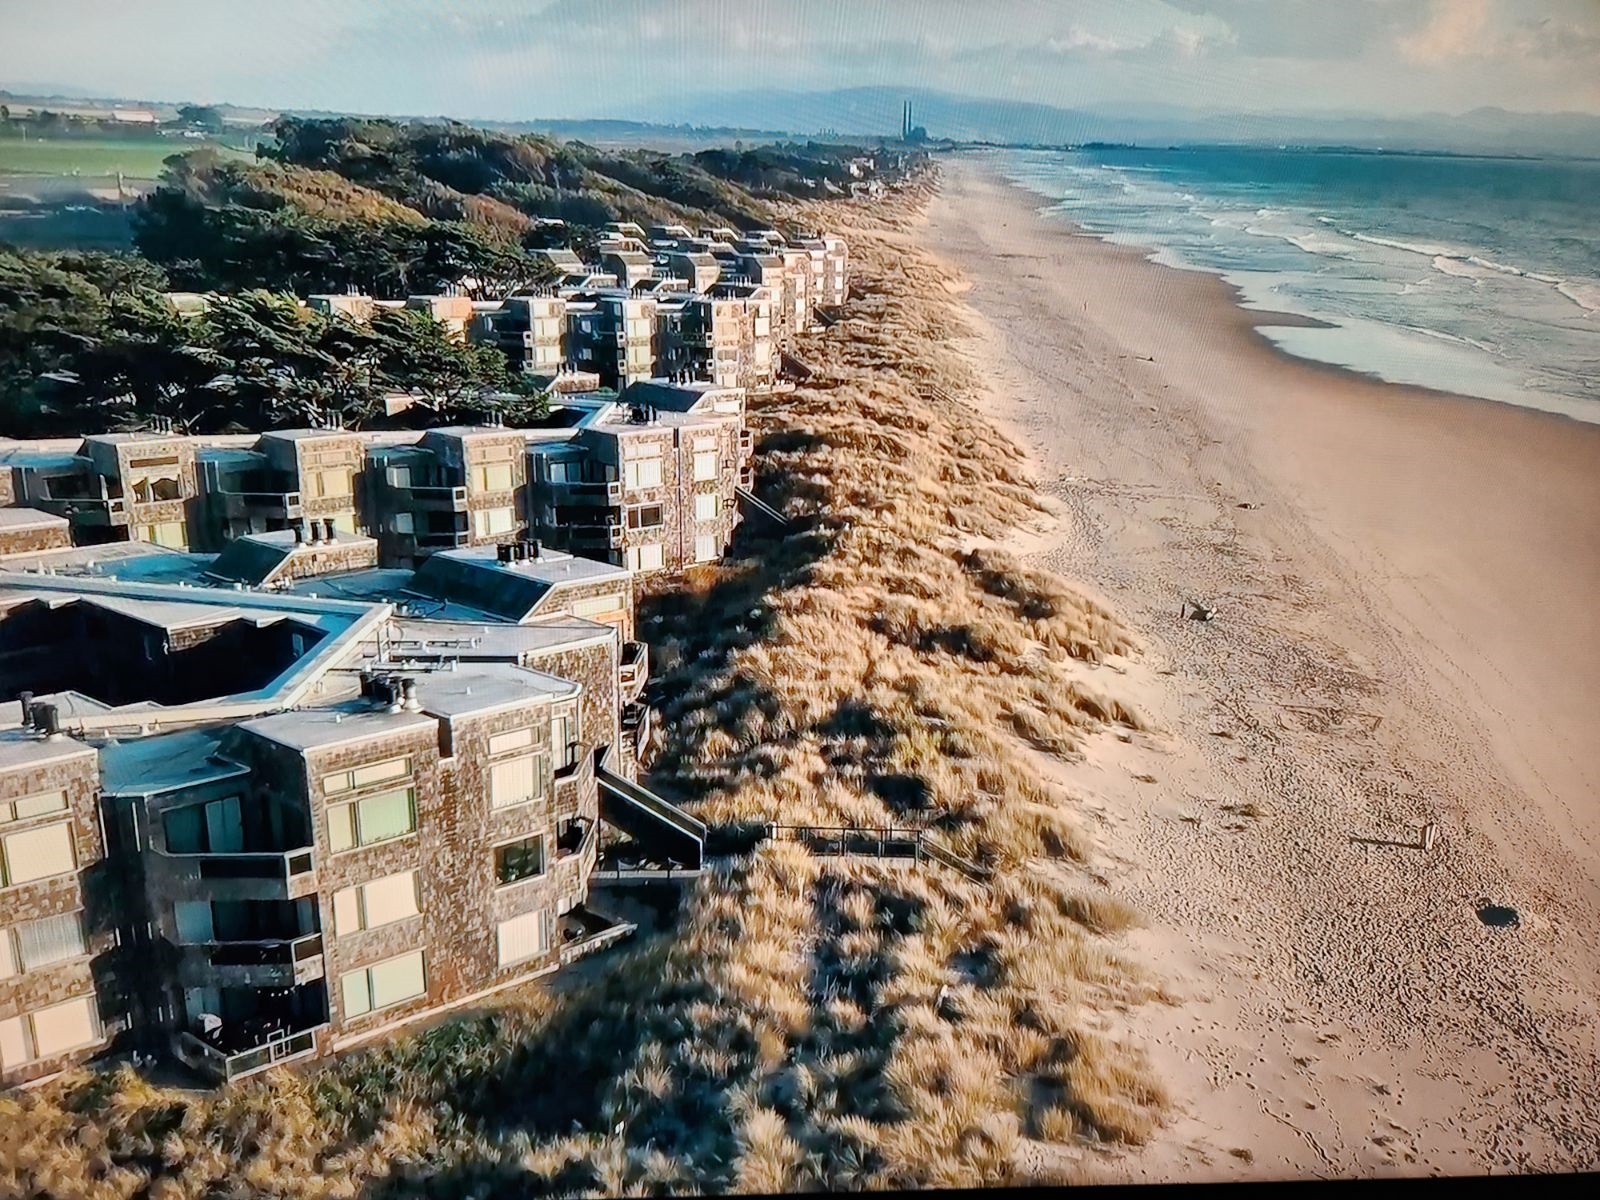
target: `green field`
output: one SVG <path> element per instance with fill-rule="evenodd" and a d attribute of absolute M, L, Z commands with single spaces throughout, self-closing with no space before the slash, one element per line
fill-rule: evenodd
<path fill-rule="evenodd" d="M 162 172 L 164 159 L 174 154 L 209 146 L 227 154 L 244 156 L 246 152 L 214 142 L 174 138 L 91 139 L 87 138 L 27 139 L 8 137 L 0 139 L 0 174 L 60 176 L 110 176 L 121 172 L 127 179 L 157 179 Z"/>

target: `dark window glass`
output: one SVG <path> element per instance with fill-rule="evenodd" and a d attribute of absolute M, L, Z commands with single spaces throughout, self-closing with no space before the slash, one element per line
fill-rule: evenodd
<path fill-rule="evenodd" d="M 505 884 L 542 874 L 544 869 L 543 836 L 534 836 L 497 847 L 495 851 L 495 869 L 498 883 Z"/>

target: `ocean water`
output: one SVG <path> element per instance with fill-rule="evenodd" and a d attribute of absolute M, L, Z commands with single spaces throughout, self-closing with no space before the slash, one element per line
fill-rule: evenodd
<path fill-rule="evenodd" d="M 1214 271 L 1239 287 L 1246 307 L 1297 313 L 1327 321 L 1332 329 L 1267 326 L 1261 331 L 1289 353 L 1398 381 L 1546 409 L 1600 423 L 1600 162 L 1228 148 L 1005 151 L 999 162 L 1008 178 L 1043 197 L 1046 207 L 1109 241 L 1147 248 L 1153 260 L 1173 266 Z"/>

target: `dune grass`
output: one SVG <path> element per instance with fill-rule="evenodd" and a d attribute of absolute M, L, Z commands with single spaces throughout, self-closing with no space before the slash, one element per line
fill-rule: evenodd
<path fill-rule="evenodd" d="M 895 209 L 838 206 L 802 216 L 849 236 L 858 284 L 848 319 L 797 347 L 817 373 L 807 386 L 757 402 L 758 491 L 795 519 L 787 537 L 765 540 L 747 528 L 740 556 L 648 598 L 641 615 L 669 701 L 654 779 L 712 823 L 921 824 L 996 872 L 988 887 L 934 865 L 904 870 L 865 860 L 817 858 L 790 842 L 715 863 L 687 898 L 676 930 L 615 957 L 595 982 L 567 991 L 528 990 L 499 1009 L 390 1041 L 311 1073 L 274 1075 L 201 1098 L 154 1088 L 131 1073 L 79 1075 L 34 1094 L 0 1100 L 0 1193 L 131 1197 L 619 1195 L 977 1185 L 1011 1182 L 1020 1139 L 1140 1141 L 1156 1124 L 1164 1097 L 1136 1055 L 1087 1029 L 1084 1010 L 1154 994 L 1108 938 L 1138 919 L 1124 904 L 1075 891 L 1047 862 L 1089 855 L 1070 797 L 1038 775 L 1036 754 L 1072 755 L 1104 723 L 1138 724 L 1139 716 L 1096 685 L 1096 662 L 1137 648 L 1113 615 L 999 551 L 973 549 L 1038 514 L 1018 450 L 955 399 L 974 383 L 950 341 L 960 326 L 943 271 L 903 235 L 916 219 L 915 197 Z"/>

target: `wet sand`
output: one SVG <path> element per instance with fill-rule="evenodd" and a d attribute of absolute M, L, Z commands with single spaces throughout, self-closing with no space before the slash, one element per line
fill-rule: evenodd
<path fill-rule="evenodd" d="M 1108 885 L 1145 911 L 1150 925 L 1130 942 L 1183 1000 L 1133 1013 L 1119 1032 L 1144 1046 L 1178 1098 L 1173 1122 L 1149 1147 L 1081 1152 L 1072 1165 L 1084 1178 L 1154 1180 L 1565 1169 L 1600 1166 L 1600 1034 L 1600 752 L 1600 427 L 1500 404 L 1383 383 L 1278 353 L 1256 327 L 1295 320 L 1239 309 L 1233 289 L 1212 275 L 1160 267 L 1035 212 L 1045 202 L 1002 181 L 982 154 L 941 160 L 944 181 L 918 237 L 967 276 L 975 335 L 967 346 L 990 380 L 983 403 L 1027 445 L 1060 518 L 1028 547 L 1036 560 L 1102 597 L 1145 635 L 1148 651 L 1123 682 L 1156 726 L 1126 743 L 1107 738 L 1060 774 L 1084 800 L 1101 843 Z M 1479 918 L 1484 901 L 1516 908 L 1519 924 L 1496 929 Z M 1209 623 L 1179 615 L 1189 597 L 1216 609 Z M 1413 848 L 1428 822 L 1439 828 L 1432 850 Z"/>

